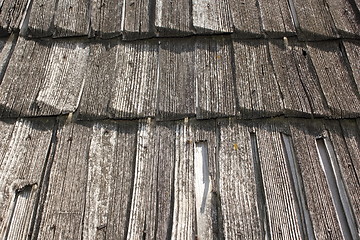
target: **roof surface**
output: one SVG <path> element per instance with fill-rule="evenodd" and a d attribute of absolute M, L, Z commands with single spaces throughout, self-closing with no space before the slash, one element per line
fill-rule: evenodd
<path fill-rule="evenodd" d="M 191 0 L 143 0 L 139 1 L 91 0 L 0 0 L 0 156 L 0 239 L 283 239 L 360 239 L 360 100 L 360 2 L 356 0 Z"/>

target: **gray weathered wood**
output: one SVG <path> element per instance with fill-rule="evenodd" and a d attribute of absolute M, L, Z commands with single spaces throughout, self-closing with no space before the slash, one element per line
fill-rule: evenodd
<path fill-rule="evenodd" d="M 124 9 L 123 14 L 124 14 L 122 22 L 123 38 L 128 40 L 135 39 L 144 38 L 148 38 L 154 35 L 154 15 L 155 7 L 154 9 L 155 1 L 150 0 L 134 1 L 128 1 L 124 0 Z"/>
<path fill-rule="evenodd" d="M 360 25 L 359 12 L 354 10 L 352 6 L 352 0 L 327 0 L 328 7 L 337 30 L 339 34 L 343 37 L 352 37 L 356 38 L 360 36 Z"/>
<path fill-rule="evenodd" d="M 360 61 L 359 63 L 360 55 L 360 42 L 358 41 L 343 41 L 343 43 L 345 47 L 346 55 L 351 67 L 353 76 L 357 87 L 358 92 L 360 92 Z"/>
<path fill-rule="evenodd" d="M 250 133 L 247 127 L 239 122 L 234 122 L 220 121 L 219 139 L 218 160 L 219 192 L 221 199 L 221 207 L 224 236 L 225 239 L 237 239 L 241 238 L 248 239 L 264 239 L 265 235 L 263 227 L 263 221 L 261 207 L 258 202 L 257 189 L 259 186 L 255 177 L 255 170 L 250 140 Z"/>
<path fill-rule="evenodd" d="M 191 19 L 191 1 L 187 0 L 168 1 L 166 0 L 156 0 L 155 19 L 155 25 L 157 32 L 157 36 L 184 36 L 192 34 Z"/>
<path fill-rule="evenodd" d="M 321 0 L 293 0 L 296 13 L 299 24 L 298 34 L 300 39 L 307 40 L 329 39 L 337 37 L 336 27 L 326 5 L 325 1 Z"/>
<path fill-rule="evenodd" d="M 279 115 L 283 113 L 283 105 L 272 64 L 269 58 L 269 53 L 267 43 L 267 41 L 259 40 L 252 41 L 233 41 L 234 47 L 235 81 L 235 86 L 240 108 L 240 114 L 242 118 L 255 118 Z"/>
<path fill-rule="evenodd" d="M 121 32 L 121 26 L 123 7 L 123 0 L 95 0 L 90 2 L 91 12 L 91 30 L 93 35 L 99 35 L 103 38 L 108 38 L 112 37 L 119 36 Z"/>
<path fill-rule="evenodd" d="M 234 30 L 236 37 L 243 38 L 257 37 L 261 37 L 262 30 L 260 12 L 257 1 L 255 0 L 247 1 L 229 0 L 229 4 L 231 7 L 232 21 L 234 26 Z"/>
<path fill-rule="evenodd" d="M 19 30 L 21 26 L 20 25 L 25 16 L 26 10 L 27 10 L 29 1 L 27 0 L 4 0 L 0 3 L 2 3 L 0 7 L 0 35 L 6 35 L 12 32 L 19 32 Z"/>
<path fill-rule="evenodd" d="M 360 110 L 360 97 L 354 80 L 346 61 L 345 57 L 342 53 L 337 42 L 329 42 L 319 43 L 316 42 L 308 44 L 308 47 L 312 62 L 314 66 L 319 79 L 320 84 L 329 106 L 332 111 L 332 117 L 354 117 L 359 116 Z"/>
<path fill-rule="evenodd" d="M 296 194 L 294 193 L 290 177 L 290 172 L 288 166 L 284 148 L 282 143 L 281 132 L 273 125 L 264 123 L 266 124 L 260 124 L 256 131 L 256 137 L 264 189 L 270 232 L 269 234 L 271 239 L 301 239 L 302 237 L 300 220 L 297 214 L 297 209 Z"/>
<path fill-rule="evenodd" d="M 195 50 L 195 39 L 191 38 L 190 39 L 166 40 L 161 41 L 159 53 L 159 78 L 158 89 L 157 112 L 156 118 L 160 119 L 178 119 L 195 115 L 195 98 L 196 94 L 194 72 Z"/>
<path fill-rule="evenodd" d="M 47 154 L 49 150 L 52 136 L 53 120 L 28 120 L 21 119 L 14 121 L 0 122 L 0 135 L 2 140 L 0 146 L 0 235 L 2 239 L 27 239 L 31 232 L 31 226 L 35 210 L 39 187 L 42 183 L 42 174 L 47 162 Z"/>
<path fill-rule="evenodd" d="M 234 90 L 234 84 L 232 64 L 232 49 L 231 42 L 228 38 L 220 37 L 212 37 L 208 38 L 200 38 L 196 40 L 195 61 L 195 77 L 197 94 L 196 95 L 196 114 L 197 118 L 211 118 L 223 116 L 231 116 L 235 115 L 236 106 L 236 102 Z"/>
<path fill-rule="evenodd" d="M 321 124 L 315 123 L 311 125 L 297 121 L 291 125 L 291 131 L 294 144 L 294 151 L 300 170 L 306 196 L 307 207 L 309 211 L 314 233 L 315 239 L 343 239 L 332 198 L 325 174 L 321 165 L 321 161 L 318 154 L 316 143 L 316 137 L 321 136 L 323 128 Z"/>
<path fill-rule="evenodd" d="M 18 37 L 14 34 L 11 34 L 9 38 L 1 40 L 0 43 L 0 67 L 0 85 L 2 81 L 8 66 L 10 60 L 17 42 Z"/>
<path fill-rule="evenodd" d="M 54 37 L 60 37 L 81 36 L 86 36 L 89 34 L 90 22 L 89 9 L 90 0 L 63 0 L 57 2 L 57 8 L 54 20 Z"/>
<path fill-rule="evenodd" d="M 258 0 L 260 9 L 262 24 L 263 29 L 266 34 L 270 37 L 279 37 L 290 36 L 295 35 L 295 29 L 292 17 L 290 13 L 290 8 L 288 4 L 288 1 L 284 0 Z"/>
<path fill-rule="evenodd" d="M 192 0 L 192 22 L 194 27 L 198 33 L 212 33 L 229 32 L 233 32 L 232 16 L 231 18 L 230 6 L 228 0 L 210 1 L 212 0 Z"/>
<path fill-rule="evenodd" d="M 57 0 L 33 0 L 28 25 L 28 30 L 27 35 L 31 37 L 42 37 L 51 36 L 54 32 L 54 19 L 56 12 L 56 4 Z"/>
<path fill-rule="evenodd" d="M 36 41 L 28 41 L 20 38 L 17 43 L 16 47 L 0 87 L 0 97 L 1 111 L 0 115 L 4 117 L 51 115 L 61 114 L 73 112 L 77 109 L 85 79 L 83 77 L 84 68 L 89 49 L 83 44 L 60 42 Z"/>

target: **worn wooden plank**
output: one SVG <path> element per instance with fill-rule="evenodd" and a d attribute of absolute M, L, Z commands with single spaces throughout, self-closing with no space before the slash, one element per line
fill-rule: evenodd
<path fill-rule="evenodd" d="M 181 118 L 195 116 L 195 96 L 196 96 L 194 72 L 195 52 L 195 40 L 191 37 L 190 39 L 168 40 L 161 41 L 159 53 L 159 80 L 158 89 L 157 112 L 156 118 L 160 119 L 179 119 Z"/>
<path fill-rule="evenodd" d="M 192 0 L 192 23 L 197 33 L 211 33 L 232 32 L 233 30 L 233 26 L 229 3 L 228 0 L 210 1 L 212 0 Z"/>
<path fill-rule="evenodd" d="M 127 40 L 135 39 L 148 38 L 154 35 L 154 23 L 155 1 L 147 0 L 141 1 L 124 1 L 124 9 L 123 14 L 124 14 L 122 22 L 123 38 Z"/>
<path fill-rule="evenodd" d="M 359 61 L 360 57 L 360 42 L 358 41 L 343 41 L 347 58 L 350 64 L 350 65 L 355 82 L 356 83 L 358 92 L 360 92 L 360 65 Z"/>
<path fill-rule="evenodd" d="M 88 166 L 88 159 L 91 137 L 91 125 L 65 124 L 61 124 L 57 134 L 57 144 L 55 152 L 51 160 L 51 165 L 48 183 L 43 203 L 43 210 L 38 217 L 38 231 L 36 239 L 43 239 L 51 237 L 53 239 L 81 239 L 82 233 L 85 205 L 86 207 L 86 198 Z"/>
<path fill-rule="evenodd" d="M 87 82 L 85 85 L 84 91 L 79 112 L 81 118 L 85 119 L 98 118 L 132 118 L 155 117 L 155 112 L 157 95 L 158 69 L 158 51 L 159 49 L 157 41 L 146 41 L 127 43 L 115 41 L 114 45 L 110 44 L 99 45 L 91 45 L 90 56 L 87 67 L 89 70 L 86 76 Z"/>
<path fill-rule="evenodd" d="M 223 120 L 219 122 L 219 140 L 218 159 L 219 193 L 221 197 L 221 208 L 223 223 L 224 239 L 237 239 L 241 238 L 248 239 L 265 239 L 264 215 L 263 207 L 259 201 L 258 188 L 261 186 L 257 182 L 255 171 L 254 161 L 252 149 L 249 129 L 245 125 L 238 122 L 231 122 Z"/>
<path fill-rule="evenodd" d="M 19 32 L 21 26 L 20 25 L 25 16 L 26 11 L 29 5 L 30 1 L 26 0 L 3 0 L 1 3 L 0 10 L 1 8 L 0 17 L 0 35 L 7 35 L 10 33 L 15 32 Z"/>
<path fill-rule="evenodd" d="M 262 25 L 264 32 L 270 37 L 279 37 L 290 36 L 295 35 L 295 29 L 292 17 L 290 12 L 290 8 L 287 1 L 283 0 L 259 0 L 259 6 L 261 15 Z"/>
<path fill-rule="evenodd" d="M 27 239 L 31 232 L 31 225 L 36 207 L 36 203 L 38 195 L 38 187 L 42 185 L 43 171 L 47 162 L 47 155 L 49 150 L 52 137 L 52 132 L 54 124 L 54 120 L 28 120 L 21 119 L 14 121 L 0 122 L 2 143 L 0 145 L 0 228 L 0 236 L 4 239 Z"/>
<path fill-rule="evenodd" d="M 151 123 L 140 123 L 138 135 L 135 165 L 135 173 L 129 223 L 127 235 L 127 239 L 166 239 L 171 235 L 173 202 L 171 200 L 173 196 L 174 173 L 175 161 L 175 132 L 173 128 L 162 124 L 155 125 Z"/>
<path fill-rule="evenodd" d="M 57 7 L 55 16 L 54 21 L 54 37 L 61 37 L 82 36 L 86 36 L 89 34 L 90 22 L 90 18 L 89 7 L 90 1 L 86 0 L 65 0 L 57 2 Z"/>
<path fill-rule="evenodd" d="M 349 68 L 348 68 L 345 57 L 342 53 L 337 42 L 333 42 L 317 43 L 308 43 L 308 47 L 312 62 L 314 66 L 319 79 L 320 84 L 332 113 L 332 117 L 354 117 L 359 116 L 360 110 L 360 97 L 354 80 Z"/>
<path fill-rule="evenodd" d="M 229 0 L 229 4 L 231 7 L 232 20 L 234 27 L 234 32 L 236 37 L 243 38 L 261 37 L 262 33 L 261 19 L 260 14 L 260 10 L 258 6 L 258 2 L 255 0 L 247 1 Z"/>
<path fill-rule="evenodd" d="M 220 37 L 215 37 L 211 38 L 201 38 L 197 39 L 195 47 L 195 78 L 197 95 L 196 93 L 196 115 L 198 119 L 207 118 L 211 118 L 223 116 L 231 116 L 235 115 L 236 105 L 232 64 L 232 49 L 231 42 L 228 38 Z"/>
<path fill-rule="evenodd" d="M 280 129 L 273 125 L 264 123 L 266 124 L 260 124 L 256 131 L 256 136 L 260 165 L 263 182 L 269 225 L 270 232 L 269 234 L 271 239 L 299 239 L 303 238 L 301 230 L 302 229 L 300 219 L 298 213 L 296 195 L 293 188 L 290 177 L 291 174 L 289 170 L 284 148 L 282 143 L 282 139 Z"/>
<path fill-rule="evenodd" d="M 10 60 L 17 42 L 18 37 L 14 34 L 12 34 L 9 38 L 0 40 L 0 83 L 0 85 L 2 81 L 8 66 Z"/>
<path fill-rule="evenodd" d="M 235 86 L 240 108 L 240 115 L 244 118 L 255 118 L 279 115 L 283 113 L 283 105 L 272 64 L 269 58 L 269 53 L 267 43 L 267 41 L 259 40 L 254 41 L 233 41 L 234 51 Z"/>
<path fill-rule="evenodd" d="M 354 1 L 348 0 L 327 0 L 327 5 L 338 32 L 341 36 L 346 38 L 350 37 L 351 38 L 355 38 L 359 37 L 360 33 L 360 26 L 359 11 L 357 11 L 353 8 L 352 3 Z"/>
<path fill-rule="evenodd" d="M 85 212 L 83 234 L 83 239 L 124 239 L 127 234 L 126 230 L 128 226 L 128 213 L 130 212 L 131 194 L 131 190 L 133 183 L 134 173 L 133 171 L 135 163 L 134 163 L 136 148 L 136 143 L 137 121 L 133 122 L 121 122 L 117 123 L 109 122 L 98 122 L 92 125 L 92 134 L 89 153 Z"/>
<path fill-rule="evenodd" d="M 331 39 L 337 37 L 337 33 L 335 25 L 332 18 L 325 1 L 319 0 L 293 0 L 294 4 L 294 8 L 298 21 L 298 34 L 300 39 L 305 40 L 310 40 Z"/>
<path fill-rule="evenodd" d="M 170 1 L 162 0 L 156 0 L 155 17 L 155 25 L 158 36 L 184 36 L 192 34 L 193 30 L 191 24 L 191 2 L 187 0 Z"/>
<path fill-rule="evenodd" d="M 44 37 L 51 36 L 54 32 L 54 20 L 56 12 L 57 0 L 33 0 L 29 19 L 27 32 L 26 34 L 31 37 Z"/>
<path fill-rule="evenodd" d="M 121 32 L 121 26 L 123 7 L 123 1 L 113 0 L 95 0 L 90 2 L 91 14 L 90 13 L 92 35 L 98 35 L 103 38 L 109 38 L 119 36 Z"/>
<path fill-rule="evenodd" d="M 294 152 L 300 171 L 300 173 L 303 183 L 307 206 L 312 224 L 314 235 L 316 239 L 343 239 L 340 226 L 335 209 L 327 180 L 324 172 L 316 143 L 316 138 L 321 136 L 323 128 L 322 126 L 316 123 L 309 125 L 303 122 L 298 121 L 291 124 L 291 130 L 294 146 Z"/>
<path fill-rule="evenodd" d="M 64 42 L 28 41 L 20 37 L 0 87 L 0 92 L 1 116 L 5 117 L 54 115 L 74 112 L 77 108 L 81 94 L 84 82 L 83 73 L 85 70 L 85 60 L 88 54 L 88 48 L 83 44 L 70 43 Z"/>
<path fill-rule="evenodd" d="M 273 40 L 269 42 L 269 48 L 277 80 L 279 85 L 283 100 L 284 104 L 285 114 L 289 116 L 310 116 L 312 112 L 311 106 L 306 92 L 303 85 L 303 81 L 310 81 L 307 79 L 302 79 L 300 76 L 299 70 L 293 55 L 296 53 L 293 48 L 288 46 L 284 41 L 280 40 Z M 310 76 L 311 72 L 308 73 Z M 314 75 L 312 78 L 314 79 Z"/>

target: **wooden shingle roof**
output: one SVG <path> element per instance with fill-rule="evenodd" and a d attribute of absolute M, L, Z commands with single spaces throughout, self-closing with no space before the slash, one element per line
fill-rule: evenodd
<path fill-rule="evenodd" d="M 0 0 L 0 239 L 301 239 L 360 239 L 360 233 L 360 95 L 360 4 L 358 0 L 177 0 L 78 0 Z"/>

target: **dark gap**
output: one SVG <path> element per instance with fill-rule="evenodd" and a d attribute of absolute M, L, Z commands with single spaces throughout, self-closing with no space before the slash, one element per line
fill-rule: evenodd
<path fill-rule="evenodd" d="M 35 205 L 33 217 L 31 224 L 29 233 L 30 239 L 34 240 L 38 239 L 39 232 L 46 199 L 49 185 L 50 176 L 57 146 L 58 138 L 57 140 L 57 135 L 59 124 L 59 120 L 56 120 L 55 122 L 51 140 L 49 146 L 44 167 L 42 172 L 40 181 L 39 186 L 40 191 L 35 201 Z"/>
<path fill-rule="evenodd" d="M 332 146 L 327 143 L 327 139 L 321 138 L 316 138 L 316 144 L 321 165 L 325 174 L 329 189 L 332 197 L 332 201 L 334 205 L 337 214 L 337 218 L 339 222 L 344 239 L 356 239 L 356 235 L 353 235 L 352 223 L 349 224 L 347 214 L 350 208 L 349 206 L 343 205 L 344 203 L 343 201 L 345 196 L 341 196 L 342 194 L 346 194 L 345 189 L 341 185 L 340 181 L 342 181 L 340 176 L 338 174 L 334 165 L 335 163 Z"/>
<path fill-rule="evenodd" d="M 252 152 L 254 167 L 255 178 L 256 182 L 257 200 L 257 204 L 259 208 L 259 215 L 261 222 L 260 222 L 263 233 L 263 234 L 262 238 L 267 240 L 271 239 L 270 232 L 270 227 L 268 213 L 266 203 L 265 190 L 264 188 L 262 174 L 260 160 L 258 151 L 258 147 L 255 133 L 250 133 L 251 143 Z"/>
<path fill-rule="evenodd" d="M 23 187 L 23 188 L 15 190 L 14 206 L 13 204 L 11 215 L 8 222 L 6 231 L 4 239 L 8 239 L 8 236 L 10 232 L 11 227 L 13 223 L 13 219 L 16 213 L 16 208 L 18 203 L 19 197 L 27 198 L 28 202 L 30 200 L 29 197 L 30 197 L 33 185 L 27 185 Z M 25 222 L 27 221 L 23 222 L 21 223 L 27 223 Z M 25 227 L 24 225 L 23 227 Z"/>
<path fill-rule="evenodd" d="M 146 219 L 146 215 L 145 214 L 144 225 L 143 231 L 142 238 L 144 240 L 148 239 L 146 238 L 147 232 L 147 224 L 145 223 L 147 223 Z"/>
<path fill-rule="evenodd" d="M 7 57 L 5 58 L 3 62 L 3 66 L 0 73 L 0 85 L 2 82 L 8 67 L 9 63 L 14 51 L 17 44 L 18 36 L 19 35 L 13 34 L 8 38 L 8 39 L 5 44 L 2 50 L 1 49 L 1 53 L 3 53 L 9 45 L 11 46 L 7 53 Z"/>
<path fill-rule="evenodd" d="M 236 64 L 235 55 L 235 50 L 233 45 L 233 41 L 230 41 L 230 49 L 231 55 L 230 53 L 231 61 L 232 73 L 232 77 L 234 93 L 236 108 L 235 116 L 236 114 L 237 116 L 240 111 L 240 106 L 239 97 L 237 89 L 236 78 L 236 67 L 235 62 Z"/>
<path fill-rule="evenodd" d="M 28 29 L 28 25 L 30 17 L 30 14 L 32 10 L 33 0 L 28 0 L 28 2 L 25 11 L 24 16 L 20 24 L 21 24 L 19 28 L 20 28 L 19 34 L 23 36 L 25 36 L 27 33 Z"/>
<path fill-rule="evenodd" d="M 288 0 L 288 3 L 290 11 L 292 17 L 293 23 L 296 29 L 296 30 L 300 30 L 300 25 L 296 11 L 296 9 L 295 5 L 294 0 Z"/>
<path fill-rule="evenodd" d="M 298 164 L 295 157 L 292 140 L 291 141 L 291 137 L 283 133 L 281 135 L 282 139 L 283 149 L 285 152 L 285 154 L 287 161 L 288 172 L 292 175 L 290 176 L 292 187 L 295 192 L 297 201 L 296 202 L 297 204 L 296 209 L 299 220 L 301 231 L 302 237 L 305 239 L 315 239 L 314 233 L 310 216 L 306 203 L 306 197 L 304 191 L 303 183 Z"/>
<path fill-rule="evenodd" d="M 304 49 L 302 49 L 302 53 L 305 58 L 307 55 L 307 51 Z"/>

